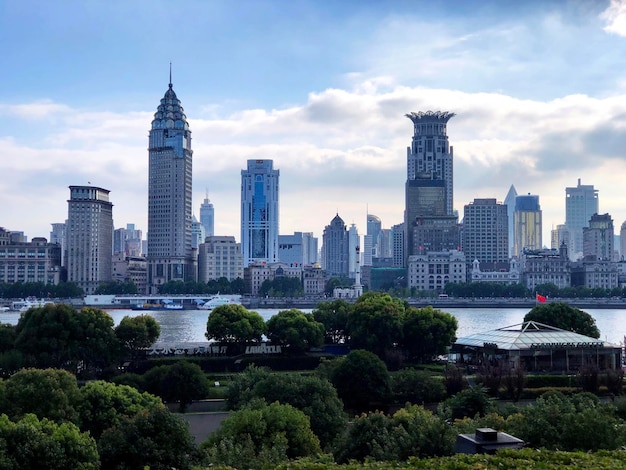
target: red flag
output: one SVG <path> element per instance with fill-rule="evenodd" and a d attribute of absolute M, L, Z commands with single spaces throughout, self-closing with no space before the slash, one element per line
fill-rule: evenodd
<path fill-rule="evenodd" d="M 545 303 L 547 301 L 547 297 L 539 294 L 536 294 L 536 301 L 541 303 Z"/>

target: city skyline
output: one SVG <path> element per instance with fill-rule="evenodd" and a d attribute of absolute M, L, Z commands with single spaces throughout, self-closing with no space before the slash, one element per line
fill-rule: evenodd
<path fill-rule="evenodd" d="M 405 113 L 444 110 L 455 113 L 447 132 L 455 153 L 454 209 L 459 212 L 476 197 L 503 200 L 512 183 L 520 194 L 538 194 L 543 212 L 543 244 L 547 246 L 551 227 L 565 223 L 565 188 L 574 186 L 579 178 L 599 191 L 599 213 L 609 213 L 618 227 L 626 218 L 620 178 L 626 171 L 623 149 L 626 73 L 618 55 L 626 35 L 623 2 L 523 2 L 512 4 L 467 1 L 451 10 L 446 2 L 342 2 L 338 5 L 313 2 L 246 2 L 236 7 L 224 2 L 190 2 L 185 9 L 171 10 L 166 2 L 129 2 L 123 5 L 46 5 L 27 1 L 1 4 L 0 42 L 7 45 L 0 104 L 1 227 L 48 238 L 52 224 L 66 220 L 67 186 L 89 184 L 110 189 L 115 228 L 131 223 L 147 232 L 148 204 L 146 138 L 154 112 L 154 104 L 168 84 L 169 62 L 173 62 L 173 82 L 194 132 L 193 211 L 196 217 L 208 186 L 215 209 L 215 235 L 240 235 L 239 176 L 248 159 L 271 159 L 281 171 L 280 233 L 313 232 L 317 238 L 336 213 L 365 234 L 367 213 L 379 216 L 385 229 L 403 221 L 406 148 L 411 145 L 412 126 Z M 158 26 L 181 20 L 188 22 L 176 37 L 162 34 Z"/>

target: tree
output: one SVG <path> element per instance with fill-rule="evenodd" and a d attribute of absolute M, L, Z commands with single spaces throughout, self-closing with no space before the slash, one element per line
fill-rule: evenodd
<path fill-rule="evenodd" d="M 113 329 L 114 322 L 110 315 L 101 310 L 93 308 L 84 308 L 79 311 L 69 305 L 61 304 L 48 304 L 43 307 L 30 309 L 21 316 L 16 327 L 16 348 L 23 353 L 26 364 L 39 367 L 51 367 L 64 368 L 74 373 L 89 372 L 108 366 L 119 353 L 119 344 Z"/>
<path fill-rule="evenodd" d="M 143 410 L 131 417 L 122 417 L 121 422 L 117 425 L 103 432 L 98 442 L 98 448 L 103 468 L 113 470 L 150 468 L 163 470 L 173 468 L 184 470 L 190 470 L 196 461 L 197 455 L 197 450 L 187 424 L 183 419 L 171 413 L 164 407 L 152 407 Z"/>
<path fill-rule="evenodd" d="M 160 325 L 154 318 L 148 315 L 140 315 L 134 317 L 124 316 L 115 329 L 115 334 L 120 342 L 125 348 L 133 353 L 150 346 L 160 337 Z"/>
<path fill-rule="evenodd" d="M 494 410 L 495 405 L 492 399 L 487 395 L 486 391 L 478 387 L 474 387 L 463 390 L 441 403 L 439 407 L 439 414 L 446 419 L 460 419 L 466 417 L 484 416 L 488 413 Z"/>
<path fill-rule="evenodd" d="M 320 302 L 312 312 L 315 320 L 323 324 L 325 329 L 325 343 L 332 344 L 344 343 L 347 339 L 346 330 L 348 318 L 352 309 L 352 304 L 342 299 L 337 299 L 329 302 Z"/>
<path fill-rule="evenodd" d="M 288 404 L 302 411 L 309 417 L 312 430 L 319 439 L 322 448 L 328 448 L 345 429 L 346 421 L 343 410 L 343 404 L 339 398 L 335 389 L 327 380 L 316 376 L 304 376 L 298 373 L 269 373 L 265 370 L 263 376 L 257 376 L 252 384 L 251 393 L 245 394 L 245 401 L 238 401 L 238 408 L 247 405 L 257 399 L 264 399 L 268 404 L 276 401 L 282 404 Z M 250 371 L 249 377 L 254 376 L 254 371 Z"/>
<path fill-rule="evenodd" d="M 533 321 L 549 325 L 558 328 L 594 338 L 600 338 L 600 332 L 597 327 L 594 318 L 586 312 L 562 302 L 549 302 L 551 303 L 540 304 L 536 306 L 525 315 L 524 322 Z"/>
<path fill-rule="evenodd" d="M 184 413 L 187 407 L 194 400 L 206 398 L 209 393 L 209 385 L 208 380 L 200 367 L 196 364 L 181 360 L 170 366 L 165 365 L 151 369 L 145 376 L 147 391 L 159 396 L 166 402 L 179 402 L 179 411 Z"/>
<path fill-rule="evenodd" d="M 27 414 L 16 423 L 11 422 L 6 415 L 0 416 L 0 466 L 7 469 L 28 469 L 43 468 L 54 470 L 76 469 L 81 470 L 97 470 L 100 466 L 99 458 L 95 440 L 87 433 L 81 433 L 75 424 L 69 423 L 56 423 L 45 418 L 41 419 L 32 414 Z"/>
<path fill-rule="evenodd" d="M 390 377 L 385 364 L 379 357 L 369 351 L 361 350 L 350 351 L 346 357 L 335 359 L 336 363 L 331 371 L 331 381 L 337 390 L 338 395 L 342 400 L 345 407 L 357 413 L 367 411 L 387 402 L 391 396 Z"/>
<path fill-rule="evenodd" d="M 94 438 L 99 439 L 103 432 L 108 429 L 120 424 L 124 417 L 129 418 L 147 409 L 164 406 L 160 398 L 147 393 L 142 393 L 128 385 L 118 385 L 103 381 L 93 381 L 80 388 L 80 399 L 78 407 L 83 430 L 88 431 Z"/>
<path fill-rule="evenodd" d="M 266 325 L 262 317 L 256 312 L 247 310 L 243 305 L 230 304 L 217 307 L 210 312 L 207 322 L 207 330 L 205 336 L 208 340 L 214 340 L 227 343 L 250 342 L 250 341 L 257 342 L 261 340 L 262 336 L 266 331 Z"/>
<path fill-rule="evenodd" d="M 446 392 L 445 387 L 442 381 L 432 377 L 429 373 L 406 368 L 391 374 L 391 386 L 395 401 L 399 403 L 403 403 L 408 402 L 414 404 L 436 403 L 445 398 Z"/>
<path fill-rule="evenodd" d="M 119 295 L 138 294 L 138 290 L 134 282 L 128 280 L 124 282 L 114 281 L 101 283 L 93 294 L 102 295 Z"/>
<path fill-rule="evenodd" d="M 269 340 L 273 343 L 283 345 L 289 347 L 293 352 L 300 353 L 323 344 L 324 332 L 324 325 L 316 321 L 311 313 L 304 313 L 296 309 L 282 310 L 269 319 L 267 323 L 267 335 Z"/>
<path fill-rule="evenodd" d="M 304 293 L 301 279 L 294 277 L 278 277 L 272 280 L 265 280 L 260 287 L 259 292 L 259 296 L 282 297 L 301 297 Z"/>
<path fill-rule="evenodd" d="M 319 440 L 310 429 L 309 418 L 301 411 L 291 406 L 275 402 L 269 405 L 261 401 L 233 413 L 222 422 L 220 429 L 211 435 L 201 447 L 207 455 L 207 461 L 214 465 L 228 465 L 238 468 L 261 468 L 265 466 L 275 466 L 280 462 L 301 457 L 313 456 L 320 452 Z"/>
<path fill-rule="evenodd" d="M 445 354 L 450 346 L 456 339 L 456 332 L 458 325 L 456 318 L 449 314 L 428 306 L 429 307 L 419 308 L 409 307 L 405 312 L 403 324 L 403 338 L 401 344 L 404 350 L 408 353 L 409 357 L 414 358 L 421 362 L 424 361 L 431 361 L 436 355 Z"/>
<path fill-rule="evenodd" d="M 373 352 L 381 357 L 388 351 L 392 349 L 401 341 L 403 317 L 405 310 L 405 305 L 400 299 L 394 298 L 387 294 L 373 292 L 362 295 L 355 303 L 352 311 L 348 318 L 347 328 L 350 339 L 350 346 L 355 349 L 363 349 Z"/>
<path fill-rule="evenodd" d="M 76 379 L 73 375 L 64 370 L 54 369 L 22 369 L 5 382 L 4 396 L 6 409 L 1 411 L 14 419 L 20 418 L 29 413 L 35 414 L 40 419 L 46 418 L 56 422 L 71 422 L 79 425 L 80 420 L 77 408 L 80 401 L 80 394 Z"/>

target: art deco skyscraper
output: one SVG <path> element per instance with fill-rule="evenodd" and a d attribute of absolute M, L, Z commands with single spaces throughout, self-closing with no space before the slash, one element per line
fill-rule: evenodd
<path fill-rule="evenodd" d="M 192 163 L 191 132 L 182 106 L 173 89 L 170 76 L 169 86 L 156 111 L 149 135 L 149 176 L 147 253 L 148 267 L 148 293 L 156 293 L 159 285 L 172 280 L 181 281 L 196 280 L 196 265 L 192 248 Z"/>
<path fill-rule="evenodd" d="M 214 236 L 214 205 L 210 202 L 207 189 L 205 200 L 204 200 L 200 207 L 200 222 L 204 228 L 205 236 Z"/>
<path fill-rule="evenodd" d="M 66 248 L 68 281 L 73 282 L 88 295 L 94 293 L 100 283 L 111 281 L 112 275 L 113 222 L 112 213 L 112 205 L 109 200 L 109 190 L 92 186 L 70 186 L 70 198 L 68 202 L 68 219 L 66 225 L 66 231 L 67 243 Z"/>
<path fill-rule="evenodd" d="M 241 193 L 241 239 L 244 267 L 256 262 L 278 262 L 279 210 L 279 170 L 273 170 L 273 160 L 248 160 L 247 169 L 241 171 L 242 180 Z"/>

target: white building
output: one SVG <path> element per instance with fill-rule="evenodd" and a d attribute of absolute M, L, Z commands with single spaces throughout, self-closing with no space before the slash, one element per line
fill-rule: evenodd
<path fill-rule="evenodd" d="M 239 278 L 243 278 L 243 255 L 241 251 L 241 244 L 236 242 L 234 236 L 211 236 L 206 238 L 204 243 L 200 244 L 198 252 L 198 281 L 204 283 L 224 277 L 231 281 Z"/>
<path fill-rule="evenodd" d="M 520 268 L 517 260 L 513 258 L 510 263 L 508 271 L 481 271 L 479 260 L 474 260 L 472 264 L 471 276 L 470 278 L 471 282 L 481 282 L 496 283 L 506 285 L 518 284 L 521 280 Z"/>
<path fill-rule="evenodd" d="M 273 169 L 273 160 L 248 160 L 247 169 L 241 171 L 242 182 L 241 187 L 241 239 L 244 267 L 260 262 L 273 263 L 278 261 L 279 211 L 279 171 Z"/>
<path fill-rule="evenodd" d="M 466 279 L 466 274 L 465 257 L 464 253 L 456 250 L 436 252 L 428 252 L 422 255 L 413 255 L 408 257 L 408 287 L 417 289 L 423 291 L 442 292 L 446 284 L 451 283 L 464 283 Z"/>
<path fill-rule="evenodd" d="M 593 215 L 599 213 L 599 203 L 598 192 L 593 185 L 581 185 L 581 180 L 579 177 L 577 187 L 565 187 L 566 197 L 565 203 L 566 213 L 565 224 L 569 230 L 571 235 L 571 244 L 568 248 L 570 259 L 575 260 L 582 257 L 583 249 L 583 228 L 588 226 L 589 221 Z"/>

